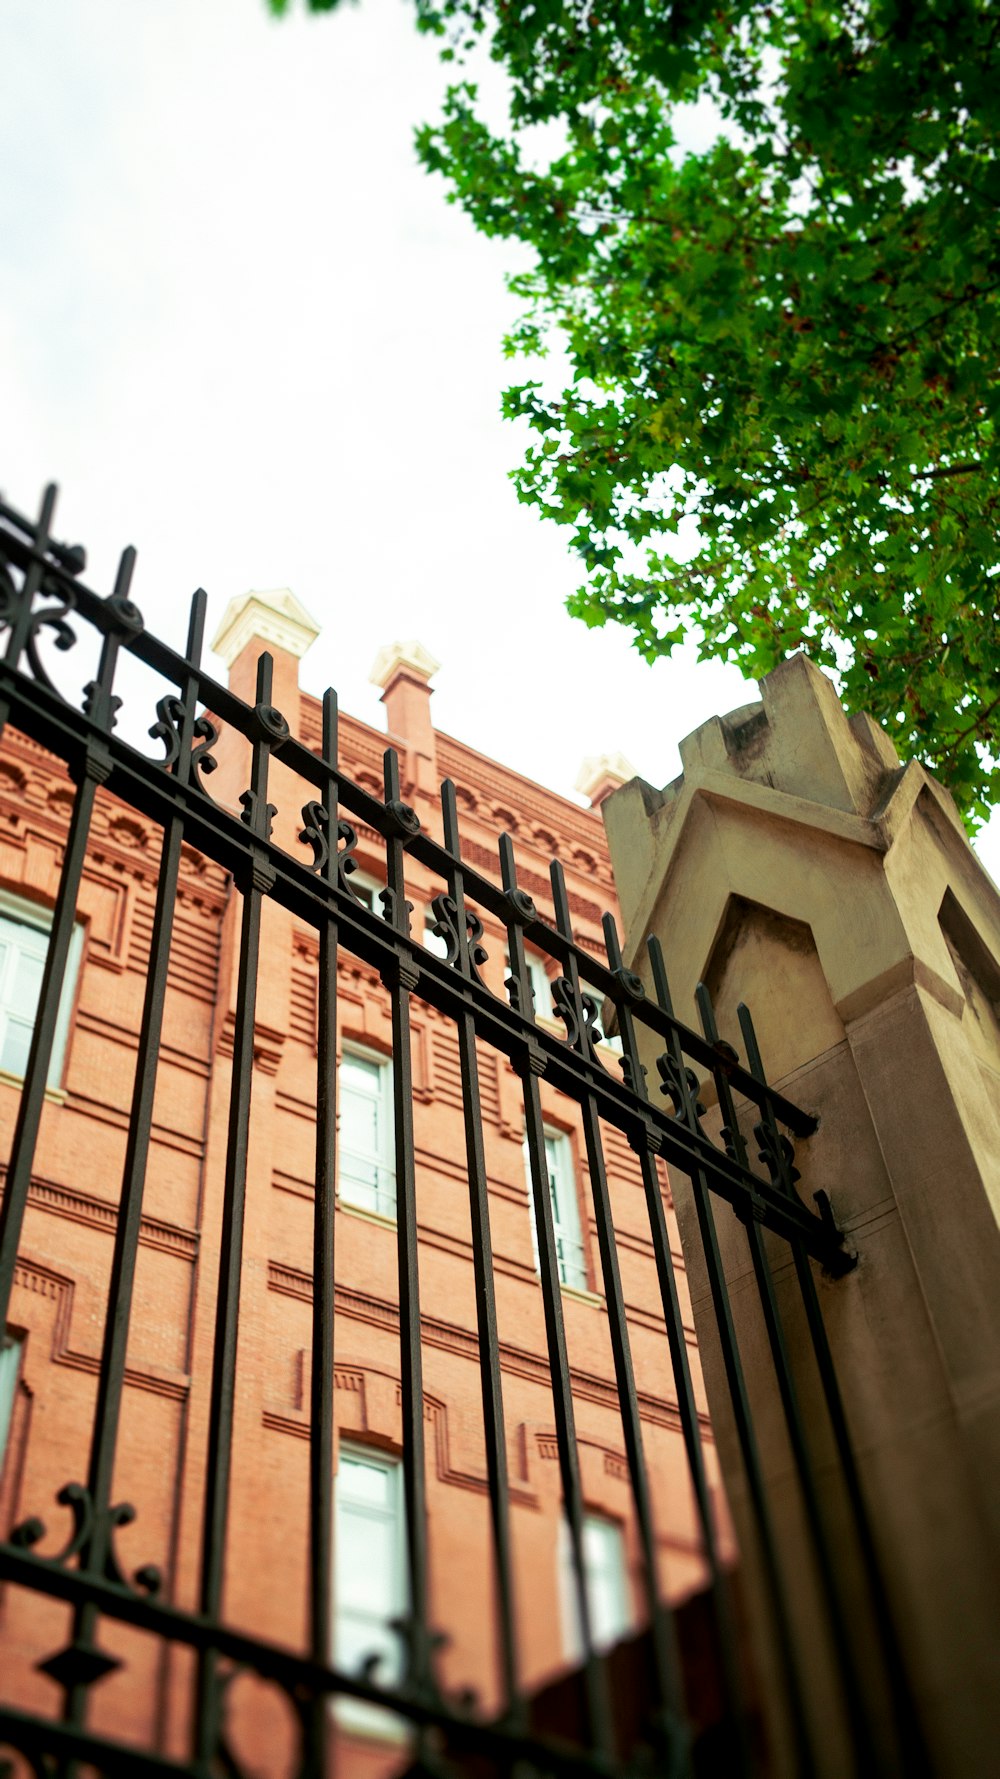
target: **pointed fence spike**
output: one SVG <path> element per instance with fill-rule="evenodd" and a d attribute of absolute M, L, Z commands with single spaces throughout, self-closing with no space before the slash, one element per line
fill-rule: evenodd
<path fill-rule="evenodd" d="M 127 599 L 137 559 L 137 552 L 134 546 L 129 545 L 122 551 L 115 580 L 112 597 L 119 599 Z"/>
<path fill-rule="evenodd" d="M 610 912 L 606 912 L 602 918 L 602 927 L 604 935 L 609 968 L 614 972 L 622 967 L 622 955 L 620 941 L 614 916 Z"/>
<path fill-rule="evenodd" d="M 388 746 L 383 755 L 385 797 L 386 803 L 400 800 L 400 783 L 399 760 L 397 749 Z"/>
<path fill-rule="evenodd" d="M 270 705 L 272 693 L 273 675 L 273 658 L 269 652 L 263 651 L 257 662 L 256 691 L 256 700 L 258 704 Z"/>
<path fill-rule="evenodd" d="M 190 665 L 196 668 L 200 666 L 207 610 L 207 592 L 200 586 L 193 594 L 190 602 L 189 623 L 186 650 L 186 656 Z"/>
<path fill-rule="evenodd" d="M 458 859 L 460 851 L 460 843 L 456 786 L 450 778 L 441 782 L 440 793 L 442 812 L 444 845 L 446 850 Z"/>
<path fill-rule="evenodd" d="M 757 1080 L 766 1085 L 766 1079 L 752 1018 L 749 1009 L 744 1002 L 739 1002 L 737 1009 L 737 1013 L 746 1051 L 749 1069 Z"/>
<path fill-rule="evenodd" d="M 516 861 L 512 836 L 504 831 L 499 838 L 498 848 L 501 867 L 502 884 L 506 893 L 517 888 Z"/>
<path fill-rule="evenodd" d="M 573 935 L 564 870 L 559 860 L 553 859 L 550 863 L 550 880 L 552 886 L 557 929 L 568 939 L 573 940 Z"/>
<path fill-rule="evenodd" d="M 322 709 L 322 755 L 325 763 L 336 769 L 338 764 L 338 703 L 336 690 L 328 687 L 323 696 Z M 331 819 L 336 813 L 331 811 Z"/>
<path fill-rule="evenodd" d="M 654 986 L 658 1003 L 661 1008 L 669 1017 L 673 1018 L 673 1007 L 660 940 L 653 934 L 647 941 L 647 949 L 651 964 Z"/>

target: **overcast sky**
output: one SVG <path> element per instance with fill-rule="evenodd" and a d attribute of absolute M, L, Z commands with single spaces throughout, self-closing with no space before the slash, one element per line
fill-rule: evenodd
<path fill-rule="evenodd" d="M 735 670 L 694 662 L 690 653 L 646 668 L 615 625 L 590 633 L 562 609 L 579 576 L 559 531 L 520 506 L 505 473 L 519 461 L 522 437 L 499 419 L 499 392 L 512 375 L 499 344 L 514 311 L 502 277 L 514 262 L 509 244 L 482 241 L 414 161 L 412 127 L 436 116 L 445 80 L 432 44 L 417 37 L 408 0 L 363 0 L 331 17 L 270 20 L 262 0 L 6 0 L 0 21 L 0 488 L 15 505 L 33 507 L 46 480 L 62 485 L 58 535 L 87 544 L 89 583 L 105 591 L 124 543 L 140 551 L 133 592 L 150 625 L 181 647 L 187 597 L 199 583 L 208 589 L 210 635 L 233 593 L 287 584 L 324 626 L 301 671 L 309 690 L 335 684 L 345 708 L 381 726 L 382 713 L 367 671 L 381 642 L 416 635 L 442 663 L 433 710 L 438 725 L 568 795 L 584 755 L 620 748 L 647 779 L 662 784 L 678 772 L 677 741 L 700 722 L 756 695 Z M 1000 877 L 1000 821 L 995 820 L 981 856 Z"/>

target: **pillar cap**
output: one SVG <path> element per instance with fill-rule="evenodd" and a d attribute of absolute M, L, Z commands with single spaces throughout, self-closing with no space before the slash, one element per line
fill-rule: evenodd
<path fill-rule="evenodd" d="M 427 684 L 440 667 L 441 663 L 435 659 L 420 641 L 414 639 L 386 644 L 378 650 L 370 672 L 370 682 L 385 690 L 401 671 Z"/>
<path fill-rule="evenodd" d="M 619 788 L 636 776 L 635 768 L 620 751 L 586 757 L 582 763 L 575 782 L 575 788 L 590 799 L 591 807 L 597 807 L 614 790 Z"/>
<path fill-rule="evenodd" d="M 211 647 L 229 669 L 251 640 L 257 640 L 301 659 L 320 632 L 320 627 L 289 588 L 253 590 L 229 600 Z"/>

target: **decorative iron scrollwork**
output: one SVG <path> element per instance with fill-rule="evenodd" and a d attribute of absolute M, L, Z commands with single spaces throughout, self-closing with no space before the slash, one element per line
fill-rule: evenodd
<path fill-rule="evenodd" d="M 397 798 L 386 802 L 385 809 L 389 831 L 402 838 L 411 838 L 420 831 L 420 821 L 417 812 L 409 805 Z"/>
<path fill-rule="evenodd" d="M 560 976 L 552 982 L 552 997 L 554 1012 L 563 1022 L 566 1028 L 565 1042 L 570 1047 L 585 1055 L 593 1052 L 602 1035 L 599 1023 L 599 1009 L 593 997 L 581 989 L 579 997 L 583 1015 L 582 1025 L 578 1014 L 571 984 L 568 978 Z"/>
<path fill-rule="evenodd" d="M 673 1116 L 679 1121 L 692 1123 L 700 1132 L 700 1119 L 705 1115 L 706 1107 L 697 1097 L 698 1078 L 694 1070 L 684 1064 L 669 1050 L 656 1058 L 656 1067 L 661 1079 L 660 1091 L 671 1099 L 673 1104 Z M 690 1104 L 690 1117 L 687 1109 Z"/>
<path fill-rule="evenodd" d="M 322 873 L 329 862 L 330 849 L 325 830 L 329 827 L 329 811 L 319 800 L 312 800 L 303 805 L 301 814 L 304 825 L 299 835 L 300 840 L 311 847 L 313 851 L 313 860 L 310 868 L 317 873 Z"/>
<path fill-rule="evenodd" d="M 269 703 L 261 702 L 254 707 L 254 716 L 263 740 L 275 748 L 288 738 L 290 734 L 289 724 L 281 711 Z"/>
<path fill-rule="evenodd" d="M 521 925 L 525 925 L 537 919 L 537 909 L 531 897 L 524 891 L 519 888 L 515 887 L 505 891 L 505 900 L 509 906 L 516 921 Z"/>
<path fill-rule="evenodd" d="M 216 770 L 218 763 L 214 755 L 207 751 L 219 740 L 219 732 L 217 727 L 207 716 L 203 715 L 196 718 L 193 727 L 193 734 L 196 739 L 196 745 L 192 748 L 191 759 L 191 782 L 209 796 L 198 775 L 202 774 L 207 776 Z"/>
<path fill-rule="evenodd" d="M 76 632 L 67 621 L 68 615 L 76 610 L 76 601 L 71 589 L 64 589 L 49 576 L 42 581 L 41 594 L 56 598 L 57 604 L 37 607 L 30 614 L 25 650 L 34 678 L 59 697 L 63 696 L 52 680 L 41 661 L 38 650 L 40 636 L 46 630 L 52 630 L 54 647 L 65 653 L 76 644 Z"/>
<path fill-rule="evenodd" d="M 162 741 L 165 751 L 165 758 L 161 763 L 166 770 L 171 770 L 179 759 L 181 742 L 181 727 L 185 713 L 185 704 L 176 694 L 168 694 L 157 700 L 156 707 L 158 721 L 149 728 L 148 733 L 154 741 Z"/>
<path fill-rule="evenodd" d="M 489 954 L 481 942 L 484 928 L 477 914 L 467 909 L 465 916 L 465 935 L 460 934 L 457 901 L 451 896 L 442 892 L 433 898 L 431 906 L 436 918 L 432 930 L 445 941 L 447 949 L 444 961 L 451 966 L 458 967 L 464 949 L 473 975 L 481 981 L 478 967 L 488 961 Z"/>
<path fill-rule="evenodd" d="M 86 1558 L 86 1548 L 99 1530 L 104 1533 L 102 1540 L 104 1555 L 100 1568 L 103 1578 L 116 1584 L 149 1595 L 157 1593 L 162 1583 L 161 1571 L 153 1564 L 145 1564 L 129 1579 L 119 1563 L 114 1543 L 116 1529 L 135 1522 L 137 1512 L 131 1503 L 123 1502 L 101 1509 L 96 1509 L 89 1489 L 80 1483 L 68 1483 L 61 1488 L 56 1497 L 58 1504 L 68 1508 L 72 1517 L 72 1526 L 65 1545 L 49 1560 L 55 1566 L 64 1567 L 82 1553 Z M 46 1536 L 46 1523 L 35 1515 L 19 1524 L 10 1535 L 10 1543 L 20 1549 L 31 1550 Z"/>
<path fill-rule="evenodd" d="M 774 1126 L 762 1120 L 754 1125 L 754 1134 L 760 1146 L 758 1158 L 767 1169 L 772 1183 L 796 1197 L 795 1186 L 801 1175 L 794 1165 L 794 1148 L 788 1137 L 776 1130 Z"/>
<path fill-rule="evenodd" d="M 344 890 L 356 901 L 360 901 L 349 882 L 349 878 L 358 868 L 354 854 L 357 846 L 357 834 L 352 825 L 342 817 L 337 824 L 337 875 L 339 887 Z"/>

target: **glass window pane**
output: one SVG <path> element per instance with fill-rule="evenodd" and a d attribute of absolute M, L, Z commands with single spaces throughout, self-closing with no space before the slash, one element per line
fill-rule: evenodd
<path fill-rule="evenodd" d="M 30 904 L 0 891 L 3 909 L 0 913 L 0 1069 L 21 1076 L 25 1072 L 36 1015 L 49 940 L 47 911 L 37 910 L 37 922 Z M 71 937 L 50 1060 L 48 1085 L 55 1088 L 60 1082 L 82 949 L 83 927 L 77 923 Z M 24 905 L 25 919 L 18 918 L 13 909 Z"/>
<path fill-rule="evenodd" d="M 583 1527 L 584 1571 L 592 1641 L 597 1650 L 606 1650 L 629 1633 L 632 1628 L 623 1531 L 616 1522 L 592 1514 L 585 1516 Z M 561 1519 L 558 1541 L 559 1587 L 562 1610 L 565 1653 L 571 1661 L 579 1660 L 584 1650 L 572 1566 L 571 1543 L 567 1522 Z"/>
<path fill-rule="evenodd" d="M 20 1357 L 20 1342 L 10 1337 L 3 1337 L 0 1341 L 0 1472 L 2 1469 L 8 1440 L 16 1389 Z"/>
<path fill-rule="evenodd" d="M 12 1074 L 22 1076 L 26 1071 L 33 1029 L 33 1021 L 26 1021 L 8 1016 L 4 1023 L 3 1039 L 0 1045 L 0 1067 Z"/>

